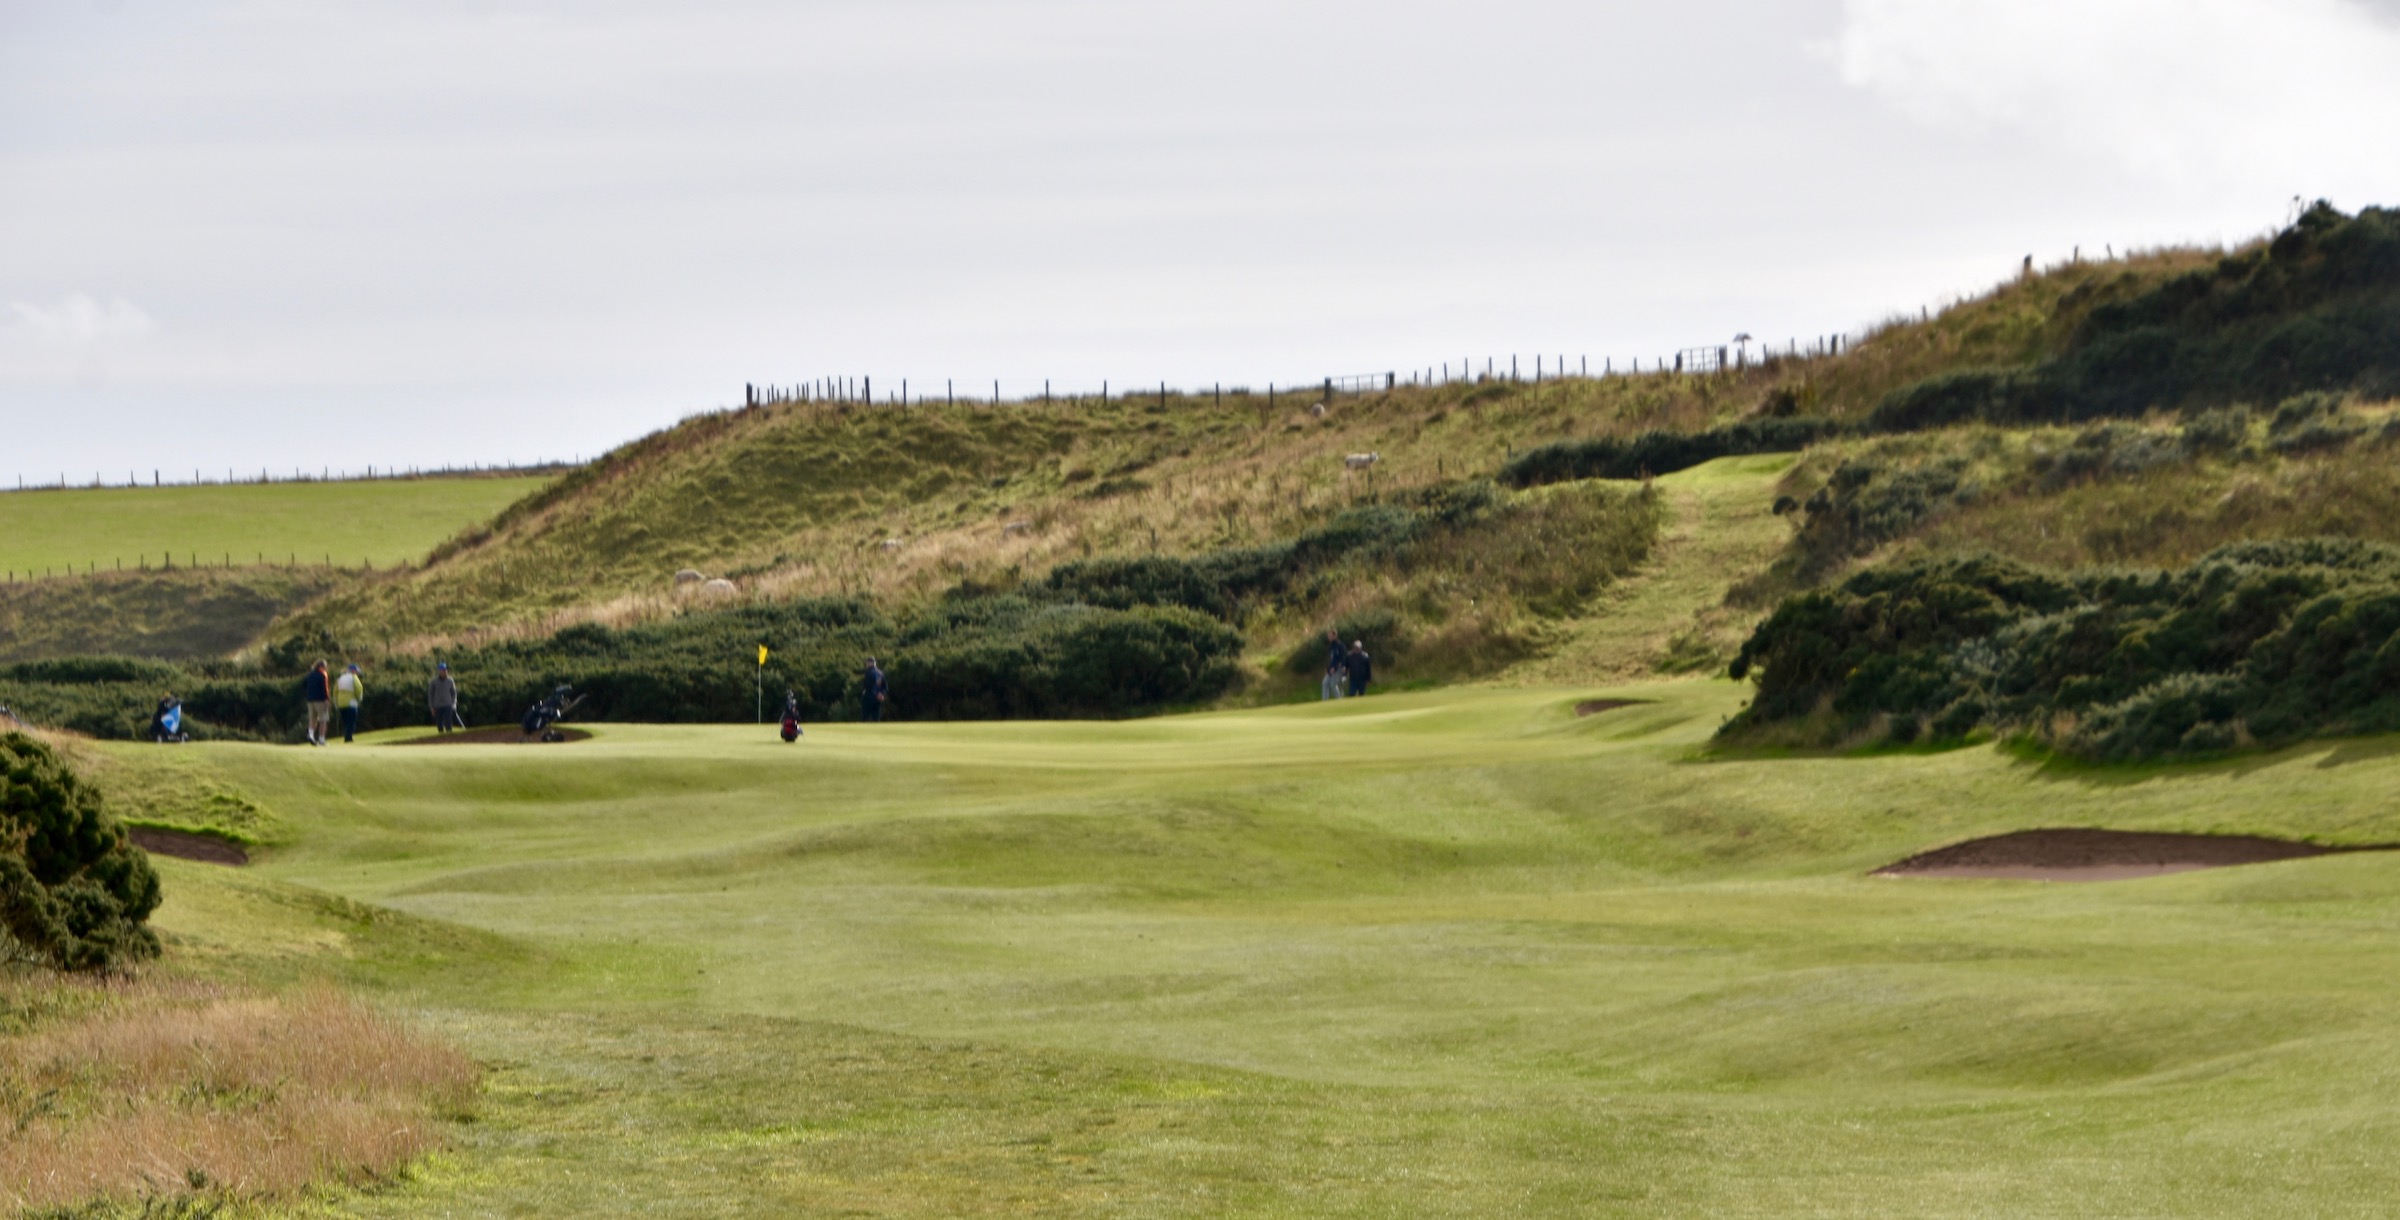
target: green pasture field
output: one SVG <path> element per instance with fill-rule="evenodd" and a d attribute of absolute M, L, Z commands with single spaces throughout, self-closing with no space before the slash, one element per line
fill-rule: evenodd
<path fill-rule="evenodd" d="M 594 741 L 549 747 L 391 745 L 393 732 L 344 748 L 106 746 L 107 772 L 243 792 L 269 851 L 245 871 L 164 860 L 169 968 L 275 984 L 332 976 L 458 1041 L 490 1069 L 477 1117 L 407 1179 L 309 1207 L 356 1216 L 2159 1216 L 2384 1216 L 2400 1193 L 2400 854 L 2359 854 L 2105 884 L 1870 878 L 1876 866 L 1958 838 L 2043 825 L 2270 833 L 2348 844 L 2400 841 L 2400 740 L 2352 740 L 2219 764 L 2133 771 L 2056 766 L 1990 747 L 1853 756 L 1711 756 L 1705 740 L 1743 698 L 1731 683 L 1695 681 L 1609 691 L 1464 689 L 1136 722 L 826 725 L 787 747 L 767 728 L 597 726 Z M 1571 707 L 1600 692 L 1648 701 L 1584 719 Z"/>
<path fill-rule="evenodd" d="M 0 569 L 21 580 L 53 571 L 156 567 L 170 554 L 175 567 L 290 563 L 348 568 L 393 565 L 420 559 L 439 542 L 493 515 L 549 482 L 547 475 L 49 490 L 0 493 Z"/>

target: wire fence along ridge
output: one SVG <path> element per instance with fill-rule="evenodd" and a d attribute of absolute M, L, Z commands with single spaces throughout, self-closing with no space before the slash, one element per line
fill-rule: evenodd
<path fill-rule="evenodd" d="M 376 571 L 372 557 L 363 557 L 357 565 L 337 561 L 332 553 L 304 556 L 292 551 L 281 561 L 264 552 L 254 552 L 254 562 L 238 563 L 235 552 L 218 552 L 205 555 L 194 550 L 178 553 L 139 553 L 130 564 L 119 556 L 106 566 L 92 560 L 79 564 L 29 566 L 25 569 L 0 569 L 0 584 L 26 583 L 57 578 L 89 577 L 108 573 L 197 571 L 201 570 Z M 385 564 L 386 570 L 401 570 L 409 566 L 405 561 Z"/>
<path fill-rule="evenodd" d="M 956 379 L 944 379 L 937 389 L 887 379 L 879 397 L 873 376 L 829 376 L 791 383 L 744 383 L 743 407 L 802 404 L 908 407 L 927 404 L 995 406 L 1115 401 L 1146 398 L 1215 399 L 1319 395 L 1321 399 L 1460 383 L 1511 382 L 1674 375 L 1707 376 L 1841 355 L 1866 336 L 1844 333 L 1770 346 L 1744 335 L 1727 344 L 1682 349 L 1671 356 L 1618 362 L 1606 357 L 1595 371 L 1588 356 L 1539 354 L 1446 361 L 1416 369 L 1327 376 L 1314 382 L 1292 384 L 1172 386 L 1165 382 L 1119 387 L 1103 379 L 1096 388 L 1060 390 L 1047 378 L 1038 389 L 1007 396 L 998 380 L 972 383 L 963 394 Z"/>
<path fill-rule="evenodd" d="M 368 465 L 362 468 L 323 467 L 313 475 L 296 466 L 289 475 L 262 467 L 255 476 L 237 468 L 227 468 L 222 478 L 207 470 L 195 469 L 188 480 L 178 471 L 153 468 L 151 481 L 140 480 L 138 470 L 127 470 L 123 481 L 116 481 L 110 472 L 95 471 L 88 482 L 62 471 L 54 479 L 30 480 L 19 472 L 13 486 L 0 485 L 0 494 L 12 492 L 213 486 L 249 486 L 406 481 L 440 479 L 534 477 L 561 474 L 583 465 L 579 456 L 570 462 L 557 460 L 515 465 L 471 465 L 434 467 Z M 166 480 L 166 473 L 174 473 L 179 477 Z"/>

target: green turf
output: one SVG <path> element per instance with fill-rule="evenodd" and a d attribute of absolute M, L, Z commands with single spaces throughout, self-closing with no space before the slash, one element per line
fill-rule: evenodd
<path fill-rule="evenodd" d="M 547 477 L 462 477 L 391 480 L 26 491 L 0 494 L 0 569 L 23 581 L 29 574 L 161 566 L 169 555 L 175 567 L 299 563 L 340 568 L 391 565 L 420 559 L 435 545 L 545 485 Z"/>
<path fill-rule="evenodd" d="M 1741 697 L 1728 683 L 1636 687 L 1651 703 L 1578 721 L 1567 708 L 1592 690 L 1460 691 L 1130 723 L 823 726 L 788 748 L 760 728 L 600 726 L 596 741 L 555 747 L 195 747 L 209 774 L 272 811 L 286 845 L 243 874 L 168 862 L 171 961 L 270 981 L 330 971 L 439 1027 L 493 1067 L 480 1118 L 412 1179 L 339 1204 L 359 1215 L 2220 1216 L 2380 1216 L 2398 1191 L 2400 1044 L 2400 855 L 2334 857 L 2098 886 L 1870 879 L 1873 866 L 1958 837 L 2043 824 L 2267 832 L 2354 843 L 2400 840 L 2400 742 L 2375 738 L 2175 771 L 2060 769 L 1988 748 L 1864 757 L 1710 758 L 1701 744 Z M 165 753 L 108 746 L 130 768 Z"/>

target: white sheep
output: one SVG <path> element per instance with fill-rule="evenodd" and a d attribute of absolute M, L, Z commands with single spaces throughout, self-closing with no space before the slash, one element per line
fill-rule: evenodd
<path fill-rule="evenodd" d="M 1378 463 L 1380 459 L 1379 451 L 1360 454 L 1350 454 L 1345 457 L 1345 466 L 1352 471 L 1366 470 Z"/>

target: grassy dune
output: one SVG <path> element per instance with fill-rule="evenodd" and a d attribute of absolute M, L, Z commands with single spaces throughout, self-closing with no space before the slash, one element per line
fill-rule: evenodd
<path fill-rule="evenodd" d="M 57 490 L 0 493 L 0 569 L 21 580 L 71 572 L 160 567 L 170 559 L 177 568 L 296 564 L 347 568 L 397 565 L 421 558 L 435 545 L 548 483 L 541 477 L 469 477 L 371 481 Z"/>
<path fill-rule="evenodd" d="M 477 1119 L 405 1182 L 339 1204 L 345 1214 L 1414 1215 L 2377 1215 L 2394 1193 L 2400 1029 L 2385 992 L 2400 963 L 2400 859 L 2371 853 L 2097 886 L 1870 879 L 1875 866 L 1963 836 L 2047 825 L 2276 833 L 2349 844 L 2400 840 L 2395 743 L 2373 738 L 2200 767 L 2135 771 L 2050 766 L 1987 749 L 1845 757 L 1709 756 L 1702 742 L 1741 697 L 1722 682 L 1620 689 L 1649 703 L 1580 720 L 1568 708 L 1593 690 L 1461 690 L 1130 723 L 822 726 L 791 748 L 754 729 L 602 726 L 595 741 L 565 747 L 205 748 L 210 771 L 283 819 L 286 845 L 244 873 L 168 863 L 170 962 L 250 980 L 332 975 L 417 1014 L 493 1070 Z M 161 755 L 105 746 L 127 768 Z"/>
<path fill-rule="evenodd" d="M 1560 439 L 1708 427 L 1756 413 L 1772 396 L 1807 414 L 1857 420 L 1892 390 L 1947 369 L 2021 363 L 2054 354 L 2095 306 L 2127 298 L 2215 257 L 2215 251 L 2166 251 L 2105 263 L 2079 263 L 2007 283 L 1924 320 L 1893 319 L 1836 357 L 1781 357 L 1721 376 L 1650 375 L 1418 387 L 1337 399 L 1318 415 L 1314 393 L 1153 393 L 1032 403 L 847 407 L 794 404 L 701 416 L 637 441 L 577 470 L 436 557 L 423 571 L 336 594 L 288 624 L 345 638 L 445 640 L 472 630 L 536 633 L 581 620 L 620 625 L 677 612 L 669 581 L 680 567 L 733 578 L 753 597 L 870 593 L 890 604 L 930 599 L 963 580 L 1008 582 L 1087 555 L 1195 552 L 1292 536 L 1377 493 L 1493 474 L 1515 452 Z M 1346 454 L 1380 453 L 1373 476 L 1349 471 Z"/>

